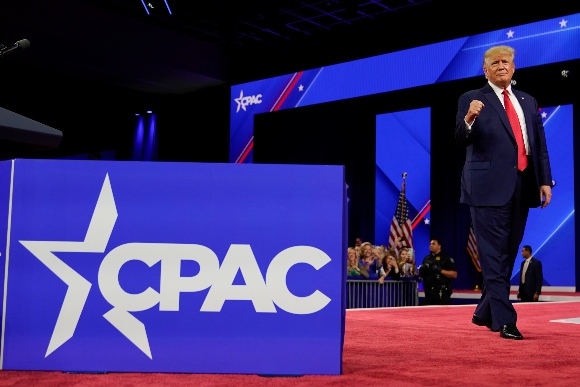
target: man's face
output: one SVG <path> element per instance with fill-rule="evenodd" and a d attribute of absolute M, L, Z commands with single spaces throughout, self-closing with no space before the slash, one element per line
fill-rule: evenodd
<path fill-rule="evenodd" d="M 441 249 L 441 245 L 435 240 L 432 240 L 430 243 L 430 252 L 436 254 L 440 253 Z"/>
<path fill-rule="evenodd" d="M 521 253 L 523 258 L 527 259 L 528 258 L 530 257 L 530 253 L 526 249 L 522 249 Z"/>
<path fill-rule="evenodd" d="M 484 67 L 484 72 L 488 79 L 490 81 L 495 85 L 501 88 L 506 88 L 510 83 L 515 70 L 515 66 L 512 59 L 511 55 L 505 54 L 496 54 L 498 55 L 493 55 L 485 60 Z"/>

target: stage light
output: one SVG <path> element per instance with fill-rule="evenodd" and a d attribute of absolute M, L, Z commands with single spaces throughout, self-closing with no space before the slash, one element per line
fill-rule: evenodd
<path fill-rule="evenodd" d="M 170 15 L 172 15 L 172 12 L 170 8 L 167 0 L 163 0 L 165 1 L 165 4 Z"/>
<path fill-rule="evenodd" d="M 142 3 L 144 7 L 147 14 L 148 15 L 150 15 L 149 9 L 148 8 L 144 1 L 145 0 L 141 0 Z"/>

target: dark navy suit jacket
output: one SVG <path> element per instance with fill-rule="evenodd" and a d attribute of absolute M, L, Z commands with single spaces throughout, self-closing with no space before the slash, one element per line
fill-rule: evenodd
<path fill-rule="evenodd" d="M 461 203 L 476 206 L 501 206 L 507 203 L 514 191 L 517 178 L 517 148 L 516 141 L 504 108 L 491 86 L 487 84 L 481 89 L 469 91 L 459 98 L 455 132 L 456 141 L 467 148 L 461 183 Z M 537 185 L 536 197 L 530 200 L 530 207 L 537 207 L 541 204 L 540 199 L 539 186 L 544 185 L 552 186 L 552 178 L 544 130 L 537 103 L 532 96 L 512 88 L 512 92 L 517 98 L 524 113 L 529 145 L 533 162 Z M 480 100 L 485 106 L 473 123 L 471 133 L 467 131 L 464 119 L 472 100 Z"/>
<path fill-rule="evenodd" d="M 525 283 L 523 285 L 521 279 L 521 274 L 523 271 L 525 260 L 522 263 L 520 269 L 520 277 L 519 292 L 522 301 L 532 301 L 534 293 L 541 294 L 541 290 L 543 282 L 543 278 L 542 265 L 540 261 L 532 257 L 526 271 L 525 279 Z"/>

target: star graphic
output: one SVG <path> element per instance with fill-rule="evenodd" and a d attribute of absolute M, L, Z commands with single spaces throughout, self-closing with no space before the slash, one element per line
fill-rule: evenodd
<path fill-rule="evenodd" d="M 514 34 L 514 31 L 510 29 L 507 33 L 507 38 L 513 38 Z"/>
<path fill-rule="evenodd" d="M 45 358 L 70 339 L 73 335 L 79 320 L 92 284 L 66 264 L 53 253 L 58 252 L 103 253 L 107 245 L 118 215 L 109 179 L 107 173 L 85 237 L 84 241 L 18 241 L 24 246 L 68 286 L 65 297 L 46 352 Z"/>
<path fill-rule="evenodd" d="M 567 27 L 567 23 L 568 21 L 564 19 L 563 19 L 558 23 L 560 24 L 560 28 L 562 28 Z"/>
<path fill-rule="evenodd" d="M 237 104 L 237 108 L 236 113 L 238 113 L 241 107 L 244 111 L 246 111 L 246 107 L 244 103 L 243 102 L 244 97 L 243 92 L 243 90 L 241 90 L 240 95 L 239 97 L 234 99 L 234 100 Z"/>
<path fill-rule="evenodd" d="M 547 117 L 547 113 L 546 112 L 542 112 L 541 114 L 542 118 L 546 118 Z"/>
<path fill-rule="evenodd" d="M 427 225 L 431 224 L 430 223 L 430 220 L 427 218 L 424 219 L 424 224 Z"/>
<path fill-rule="evenodd" d="M 301 93 L 303 91 L 304 87 L 302 84 L 300 85 L 299 85 L 298 89 Z"/>

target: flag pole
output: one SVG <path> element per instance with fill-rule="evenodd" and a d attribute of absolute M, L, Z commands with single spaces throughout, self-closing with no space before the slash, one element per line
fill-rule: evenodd
<path fill-rule="evenodd" d="M 406 198 L 406 182 L 407 172 L 403 172 L 402 175 L 403 182 L 402 183 L 402 193 Z M 405 215 L 406 207 L 405 209 L 406 204 L 406 200 L 404 200 L 401 204 L 401 217 L 404 213 Z M 406 246 L 407 245 L 406 241 L 403 241 L 402 246 Z"/>
<path fill-rule="evenodd" d="M 403 182 L 402 185 L 402 193 L 406 195 L 406 182 L 407 172 L 403 172 L 402 175 Z M 405 212 L 405 203 L 402 204 L 402 209 L 401 213 L 404 214 Z"/>

